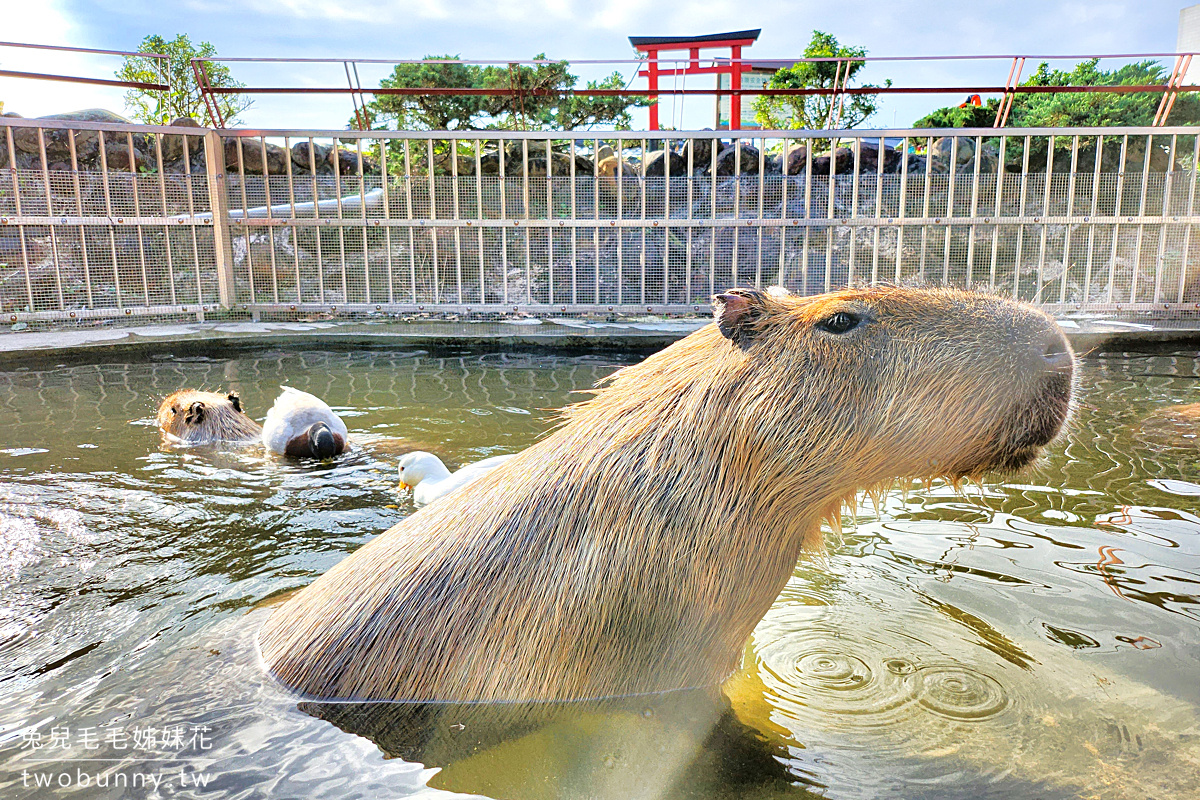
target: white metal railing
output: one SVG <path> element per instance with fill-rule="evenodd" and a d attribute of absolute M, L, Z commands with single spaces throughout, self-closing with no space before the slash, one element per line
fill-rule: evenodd
<path fill-rule="evenodd" d="M 1197 132 L 1194 128 L 986 129 L 869 131 L 523 132 L 250 131 L 146 126 L 3 118 L 0 127 L 0 294 L 4 319 L 15 322 L 223 312 L 262 315 L 434 312 L 473 313 L 682 313 L 703 310 L 710 294 L 733 285 L 782 285 L 805 294 L 862 282 L 945 284 L 994 290 L 1038 303 L 1052 311 L 1192 317 L 1200 307 L 1200 253 L 1195 253 Z"/>

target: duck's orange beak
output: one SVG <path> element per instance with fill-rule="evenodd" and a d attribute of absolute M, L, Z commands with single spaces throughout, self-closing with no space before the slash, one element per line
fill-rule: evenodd
<path fill-rule="evenodd" d="M 407 490 L 411 488 L 410 486 L 406 484 L 402 479 L 400 482 L 399 480 L 398 488 Z"/>

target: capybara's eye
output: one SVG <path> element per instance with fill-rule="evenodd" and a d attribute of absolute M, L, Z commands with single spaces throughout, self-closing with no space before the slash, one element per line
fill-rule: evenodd
<path fill-rule="evenodd" d="M 843 334 L 848 332 L 858 326 L 861 321 L 861 317 L 848 312 L 838 312 L 815 324 L 817 328 L 833 334 Z"/>

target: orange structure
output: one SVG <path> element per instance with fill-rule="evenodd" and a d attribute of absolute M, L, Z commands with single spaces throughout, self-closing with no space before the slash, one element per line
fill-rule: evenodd
<path fill-rule="evenodd" d="M 649 129 L 660 130 L 657 99 L 659 77 L 701 74 L 729 74 L 731 104 L 730 127 L 736 129 L 741 127 L 741 73 L 751 69 L 750 63 L 742 64 L 742 48 L 754 44 L 762 29 L 749 30 L 688 37 L 644 37 L 632 36 L 628 38 L 637 51 L 647 55 L 647 66 L 637 73 L 648 79 L 648 90 L 652 103 L 649 108 Z M 663 69 L 659 67 L 660 51 L 689 51 L 685 66 Z M 701 49 L 716 49 L 730 47 L 730 59 L 714 60 L 710 66 L 700 66 L 700 53 Z"/>

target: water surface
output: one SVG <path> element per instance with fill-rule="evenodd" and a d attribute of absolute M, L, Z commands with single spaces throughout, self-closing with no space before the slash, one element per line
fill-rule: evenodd
<path fill-rule="evenodd" d="M 1193 438 L 1143 425 L 1146 415 L 1168 403 L 1200 401 L 1197 352 L 1108 354 L 1082 363 L 1080 409 L 1070 435 L 1038 468 L 1012 481 L 954 491 L 940 484 L 890 494 L 878 513 L 868 502 L 820 556 L 806 556 L 747 649 L 745 667 L 726 688 L 726 696 L 644 698 L 597 708 L 564 708 L 513 724 L 521 710 L 394 710 L 364 723 L 353 711 L 300 705 L 264 675 L 252 639 L 272 599 L 309 581 L 412 511 L 410 498 L 396 491 L 396 452 L 413 445 L 435 450 L 451 465 L 521 450 L 550 426 L 553 411 L 633 356 L 431 355 L 425 353 L 287 351 L 238 356 L 19 369 L 0 373 L 0 796 L 306 797 L 361 798 L 479 792 L 500 797 L 1155 797 L 1186 797 L 1200 782 L 1200 449 Z M 290 464 L 247 450 L 163 449 L 152 421 L 158 398 L 181 387 L 234 388 L 260 419 L 283 383 L 323 396 L 345 419 L 359 446 L 332 464 Z M 405 739 L 399 719 L 425 719 L 427 729 Z"/>

